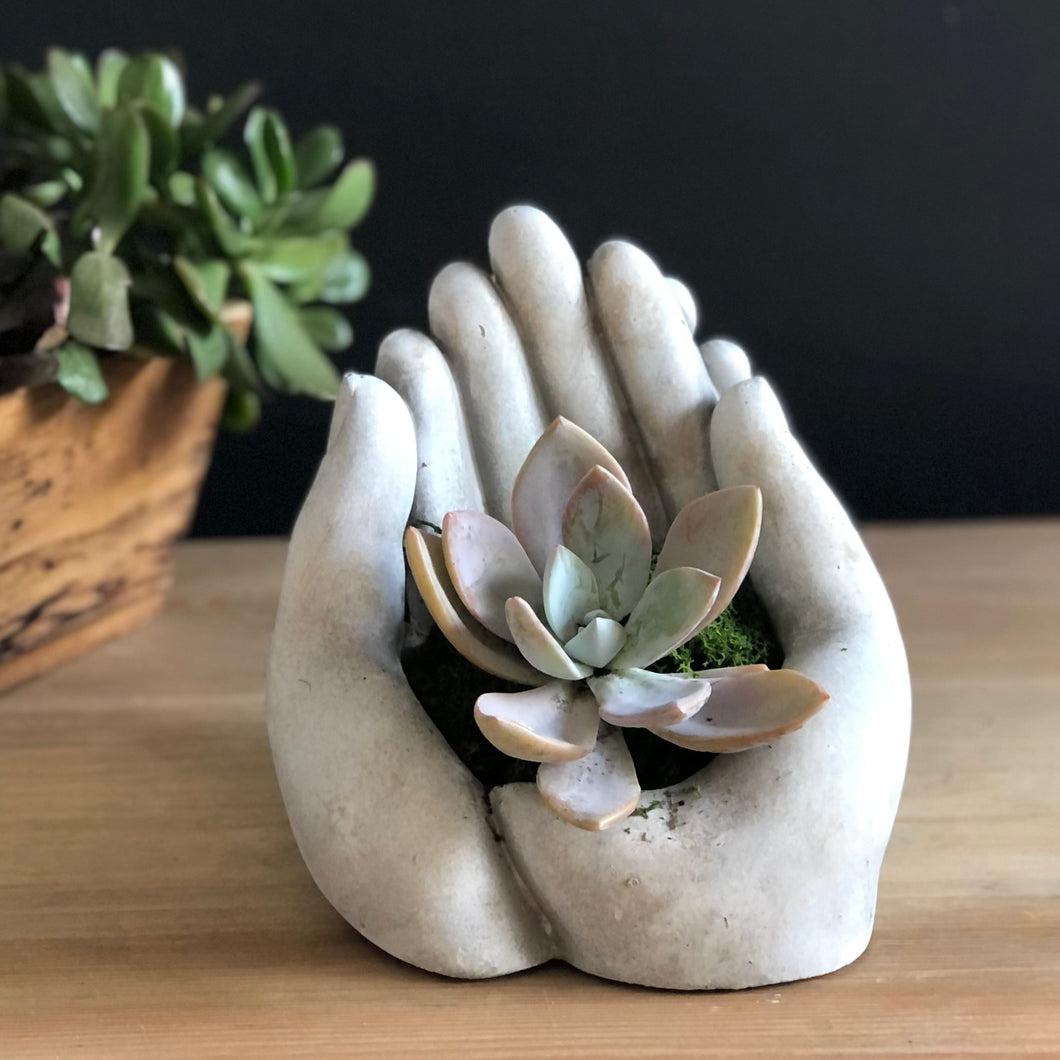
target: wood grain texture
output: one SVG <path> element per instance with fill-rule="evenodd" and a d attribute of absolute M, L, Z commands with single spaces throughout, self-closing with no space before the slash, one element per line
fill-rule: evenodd
<path fill-rule="evenodd" d="M 84 405 L 53 383 L 0 397 L 0 689 L 10 687 L 145 621 L 160 609 L 172 578 L 173 546 L 190 523 L 213 444 L 225 388 L 219 379 L 198 385 L 188 363 L 166 358 L 113 357 L 102 362 L 111 397 L 99 406 Z"/>
<path fill-rule="evenodd" d="M 556 964 L 503 980 L 469 983 L 443 980 L 399 964 L 354 934 L 320 897 L 299 860 L 273 778 L 262 718 L 261 677 L 283 561 L 283 543 L 195 543 L 179 546 L 177 585 L 159 621 L 0 698 L 0 1056 L 7 1060 L 81 1056 L 119 1060 L 148 1057 L 421 1058 L 600 1060 L 604 1058 L 1060 1057 L 1060 616 L 1060 521 L 875 527 L 866 536 L 894 596 L 909 648 L 914 684 L 914 731 L 907 790 L 883 873 L 876 935 L 863 959 L 823 979 L 736 993 L 674 994 L 610 984 Z"/>

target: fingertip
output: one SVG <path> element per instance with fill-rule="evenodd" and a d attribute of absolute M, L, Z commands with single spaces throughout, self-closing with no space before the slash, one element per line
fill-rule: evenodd
<path fill-rule="evenodd" d="M 359 381 L 363 377 L 357 373 L 350 372 L 343 375 L 340 381 L 333 408 L 326 449 L 330 450 L 336 438 L 346 422 L 353 404 L 353 397 Z"/>
<path fill-rule="evenodd" d="M 690 333 L 694 336 L 698 321 L 698 309 L 695 297 L 689 287 L 676 277 L 667 277 L 667 282 L 679 305 Z"/>
<path fill-rule="evenodd" d="M 752 370 L 747 353 L 738 344 L 723 338 L 713 338 L 700 346 L 701 355 L 717 391 L 721 394 L 752 376 Z"/>

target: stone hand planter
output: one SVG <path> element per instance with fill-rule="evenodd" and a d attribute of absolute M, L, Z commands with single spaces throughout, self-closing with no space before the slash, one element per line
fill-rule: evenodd
<path fill-rule="evenodd" d="M 909 742 L 910 694 L 903 646 L 886 591 L 847 515 L 794 438 L 772 389 L 731 342 L 694 343 L 695 309 L 688 292 L 631 244 L 608 242 L 591 257 L 586 278 L 560 230 L 538 210 L 518 206 L 499 215 L 489 236 L 493 281 L 471 265 L 452 264 L 435 279 L 428 304 L 432 337 L 401 330 L 383 342 L 376 377 L 346 377 L 336 406 L 328 450 L 294 531 L 268 668 L 267 723 L 282 792 L 301 853 L 325 896 L 367 938 L 403 960 L 447 976 L 497 976 L 559 958 L 599 976 L 664 988 L 740 988 L 824 974 L 855 960 L 870 940 L 879 870 L 898 804 Z M 720 755 L 679 786 L 642 792 L 635 816 L 603 831 L 586 831 L 555 817 L 531 783 L 503 784 L 486 793 L 429 720 L 405 678 L 400 654 L 424 612 L 407 576 L 402 541 L 407 525 L 441 524 L 447 511 L 481 509 L 508 523 L 515 473 L 551 419 L 566 416 L 604 444 L 626 471 L 658 545 L 682 505 L 720 486 L 758 486 L 763 520 L 750 576 L 778 632 L 785 664 L 825 687 L 832 698 L 798 731 L 752 750 Z"/>

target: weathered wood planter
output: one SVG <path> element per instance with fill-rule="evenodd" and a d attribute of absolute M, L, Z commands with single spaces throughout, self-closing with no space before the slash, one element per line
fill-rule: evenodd
<path fill-rule="evenodd" d="M 172 576 L 174 543 L 187 531 L 210 458 L 226 390 L 219 378 L 199 384 L 189 363 L 169 358 L 113 357 L 102 361 L 110 398 L 98 405 L 86 405 L 51 383 L 0 396 L 0 691 L 148 621 L 162 607 Z M 228 325 L 245 335 L 250 321 L 237 318 Z"/>

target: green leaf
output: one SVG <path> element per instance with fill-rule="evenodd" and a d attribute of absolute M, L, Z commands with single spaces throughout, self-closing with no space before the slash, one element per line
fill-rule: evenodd
<path fill-rule="evenodd" d="M 262 201 L 257 189 L 237 157 L 228 150 L 216 148 L 205 152 L 202 161 L 202 171 L 211 184 L 226 207 L 235 213 L 255 221 L 261 216 Z"/>
<path fill-rule="evenodd" d="M 327 178 L 342 161 L 344 150 L 342 134 L 336 127 L 329 125 L 321 125 L 311 130 L 299 139 L 295 148 L 295 161 L 299 186 L 303 188 L 309 188 Z"/>
<path fill-rule="evenodd" d="M 24 193 L 27 199 L 41 207 L 51 207 L 62 201 L 68 193 L 68 188 L 63 180 L 51 180 L 28 186 Z"/>
<path fill-rule="evenodd" d="M 174 268 L 191 298 L 199 309 L 213 320 L 217 318 L 226 295 L 231 272 L 231 268 L 227 261 L 217 259 L 195 263 L 181 256 L 175 256 L 174 261 Z"/>
<path fill-rule="evenodd" d="M 217 108 L 208 112 L 187 139 L 188 150 L 194 154 L 202 145 L 214 143 L 222 137 L 231 125 L 261 95 L 262 87 L 259 82 L 249 82 L 242 85 Z"/>
<path fill-rule="evenodd" d="M 180 126 L 185 110 L 185 93 L 183 79 L 178 67 L 168 57 L 153 53 L 145 53 L 130 60 L 121 72 L 117 86 L 117 97 L 119 102 L 142 102 L 155 107 L 170 126 L 175 129 Z"/>
<path fill-rule="evenodd" d="M 157 305 L 141 297 L 137 297 L 135 282 L 130 307 L 137 344 L 149 349 L 152 353 L 174 357 L 186 357 L 185 327 Z"/>
<path fill-rule="evenodd" d="M 275 175 L 279 192 L 284 193 L 293 190 L 297 182 L 296 163 L 288 129 L 279 113 L 275 111 L 268 111 L 264 128 L 264 140 L 267 157 Z"/>
<path fill-rule="evenodd" d="M 187 329 L 185 333 L 188 352 L 193 363 L 197 378 L 201 382 L 221 373 L 228 356 L 229 344 L 225 331 L 221 325 L 215 324 L 204 336 L 191 329 Z"/>
<path fill-rule="evenodd" d="M 101 52 L 97 59 L 96 66 L 96 94 L 100 108 L 111 108 L 118 102 L 118 83 L 122 73 L 129 60 L 128 55 L 119 49 L 110 48 Z"/>
<path fill-rule="evenodd" d="M 261 241 L 247 236 L 241 232 L 230 215 L 225 211 L 212 187 L 205 178 L 199 178 L 196 184 L 197 200 L 215 238 L 224 254 L 235 259 L 257 251 L 261 248 Z"/>
<path fill-rule="evenodd" d="M 272 240 L 266 243 L 259 254 L 255 255 L 254 262 L 270 279 L 283 283 L 292 283 L 310 279 L 319 275 L 323 286 L 323 274 L 331 262 L 349 249 L 346 239 L 341 233 L 333 232 L 317 237 L 296 236 Z"/>
<path fill-rule="evenodd" d="M 245 345 L 232 334 L 228 332 L 229 348 L 229 355 L 224 370 L 225 376 L 232 388 L 242 391 L 248 390 L 258 392 L 263 391 L 263 385 L 261 377 Z"/>
<path fill-rule="evenodd" d="M 326 306 L 303 307 L 299 312 L 301 322 L 310 336 L 321 348 L 330 353 L 337 353 L 349 347 L 353 340 L 353 330 L 346 318 L 338 311 Z"/>
<path fill-rule="evenodd" d="M 71 297 L 68 327 L 72 336 L 88 345 L 109 350 L 126 350 L 133 343 L 133 330 L 129 311 L 128 290 L 131 281 L 125 266 L 120 259 L 100 252 L 90 252 L 80 256 L 71 273 Z"/>
<path fill-rule="evenodd" d="M 265 128 L 268 118 L 268 111 L 262 107 L 255 107 L 248 115 L 244 129 L 244 140 L 250 154 L 258 188 L 262 198 L 267 202 L 275 201 L 278 189 L 277 179 L 269 157 L 265 142 Z"/>
<path fill-rule="evenodd" d="M 191 174 L 184 171 L 176 171 L 170 175 L 168 183 L 169 192 L 174 201 L 179 205 L 188 207 L 194 205 L 196 201 L 196 184 L 195 179 Z"/>
<path fill-rule="evenodd" d="M 140 103 L 137 108 L 148 132 L 150 143 L 150 174 L 152 181 L 162 186 L 176 166 L 179 155 L 179 142 L 177 133 L 154 106 Z"/>
<path fill-rule="evenodd" d="M 100 108 L 96 96 L 95 84 L 90 66 L 83 55 L 68 52 L 58 48 L 50 48 L 47 54 L 47 68 L 56 97 L 65 114 L 77 127 L 87 132 L 96 132 L 100 122 Z"/>
<path fill-rule="evenodd" d="M 135 296 L 155 305 L 166 312 L 183 327 L 193 328 L 204 334 L 212 324 L 211 316 L 204 312 L 189 292 L 175 268 L 171 269 L 158 268 L 135 274 L 132 280 L 132 289 Z"/>
<path fill-rule="evenodd" d="M 358 251 L 350 251 L 333 259 L 323 273 L 323 285 L 318 295 L 320 300 L 334 304 L 343 304 L 357 301 L 364 297 L 370 285 L 370 269 L 364 257 Z"/>
<path fill-rule="evenodd" d="M 347 165 L 328 193 L 315 219 L 322 227 L 348 229 L 356 225 L 367 212 L 374 195 L 376 180 L 374 165 L 368 159 L 359 159 Z"/>
<path fill-rule="evenodd" d="M 270 369 L 288 390 L 325 398 L 333 398 L 339 382 L 339 373 L 311 338 L 302 323 L 297 311 L 267 277 L 255 267 L 243 264 L 241 272 L 254 306 L 254 335 L 263 373 Z"/>
<path fill-rule="evenodd" d="M 252 391 L 230 389 L 227 395 L 223 415 L 223 424 L 226 429 L 241 433 L 251 430 L 258 424 L 261 414 L 261 400 L 258 394 Z"/>
<path fill-rule="evenodd" d="M 50 217 L 32 203 L 12 194 L 8 194 L 0 198 L 0 243 L 6 249 L 16 254 L 26 254 L 40 242 L 41 251 L 57 268 L 61 267 L 61 253 L 59 236 Z"/>
<path fill-rule="evenodd" d="M 113 251 L 138 212 L 148 186 L 150 159 L 150 138 L 143 120 L 137 108 L 126 104 L 104 113 L 96 143 L 88 191 L 75 211 L 73 225 L 75 232 L 80 234 L 97 225 L 99 230 L 96 247 L 105 254 Z"/>
<path fill-rule="evenodd" d="M 57 381 L 66 391 L 88 403 L 100 403 L 108 397 L 108 389 L 101 372 L 97 355 L 91 350 L 77 342 L 69 340 L 55 351 L 58 364 Z"/>

